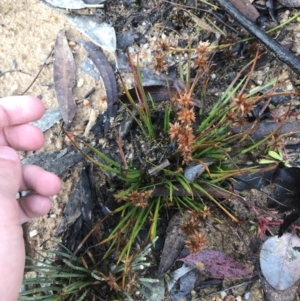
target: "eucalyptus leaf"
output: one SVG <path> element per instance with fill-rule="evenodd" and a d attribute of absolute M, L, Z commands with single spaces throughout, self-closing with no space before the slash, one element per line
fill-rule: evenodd
<path fill-rule="evenodd" d="M 265 241 L 262 247 L 260 254 L 260 264 L 262 273 L 265 278 L 270 285 L 274 288 L 278 290 L 285 290 L 290 287 L 300 279 L 300 240 L 298 236 L 285 233 L 282 237 L 274 236 Z"/>

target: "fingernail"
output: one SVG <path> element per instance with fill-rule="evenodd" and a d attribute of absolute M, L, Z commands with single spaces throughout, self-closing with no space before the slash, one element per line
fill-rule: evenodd
<path fill-rule="evenodd" d="M 16 151 L 11 148 L 7 147 L 0 147 L 0 158 L 3 159 L 9 160 L 11 161 L 15 161 L 19 160 L 18 153 L 17 155 Z"/>

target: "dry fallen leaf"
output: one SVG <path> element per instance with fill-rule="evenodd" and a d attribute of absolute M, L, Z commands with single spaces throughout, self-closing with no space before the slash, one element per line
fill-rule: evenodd
<path fill-rule="evenodd" d="M 73 56 L 68 44 L 65 34 L 64 30 L 60 30 L 57 37 L 54 49 L 54 85 L 59 106 L 65 124 L 65 128 L 68 128 L 74 117 L 76 113 L 76 104 L 72 93 L 72 89 L 75 84 L 75 64 Z"/>
<path fill-rule="evenodd" d="M 106 115 L 107 113 L 107 120 L 105 123 L 105 133 L 110 127 L 110 120 L 116 116 L 117 110 L 118 92 L 116 80 L 114 72 L 105 55 L 102 50 L 91 42 L 85 42 L 84 45 L 85 49 L 88 51 L 90 58 L 93 62 L 99 71 L 103 81 L 105 88 L 106 92 L 107 108 Z"/>
<path fill-rule="evenodd" d="M 265 241 L 262 247 L 260 254 L 260 264 L 262 273 L 265 278 L 272 287 L 277 290 L 286 290 L 294 284 L 300 279 L 300 240 L 298 236 L 289 234 L 284 234 L 282 237 L 274 236 Z"/>
<path fill-rule="evenodd" d="M 158 277 L 162 276 L 165 273 L 171 268 L 181 252 L 184 247 L 184 242 L 186 239 L 186 234 L 183 233 L 182 228 L 185 219 L 188 219 L 189 215 L 186 212 L 183 217 L 181 212 L 179 212 L 173 216 L 170 221 L 167 228 L 165 241 L 164 246 L 162 253 L 158 271 Z"/>
<path fill-rule="evenodd" d="M 256 9 L 251 3 L 250 0 L 229 0 L 233 6 L 237 8 L 246 18 L 253 22 L 257 21 L 256 20 L 260 15 Z"/>
<path fill-rule="evenodd" d="M 184 258 L 179 259 L 177 260 L 182 261 L 188 265 L 188 266 L 195 267 L 202 273 L 207 275 L 212 278 L 221 279 L 227 278 L 228 279 L 235 279 L 248 278 L 253 277 L 253 273 L 250 269 L 234 259 L 222 252 L 214 250 L 201 250 L 203 251 L 193 254 L 191 254 Z"/>

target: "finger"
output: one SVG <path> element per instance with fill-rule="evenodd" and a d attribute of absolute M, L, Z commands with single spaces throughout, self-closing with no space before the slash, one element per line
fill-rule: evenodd
<path fill-rule="evenodd" d="M 18 125 L 10 127 L 3 128 L 3 136 L 0 135 L 0 145 L 6 145 L 11 147 L 17 150 L 35 150 L 39 149 L 43 146 L 44 142 L 44 138 L 43 134 L 39 129 L 32 125 L 28 124 L 24 124 L 22 125 Z"/>
<path fill-rule="evenodd" d="M 0 146 L 0 197 L 1 195 L 0 202 L 1 213 L 3 209 L 3 205 L 1 201 L 3 197 L 11 198 L 15 198 L 16 193 L 18 192 L 21 184 L 22 171 L 21 170 L 21 163 L 18 155 L 16 151 L 11 148 L 4 146 Z"/>
<path fill-rule="evenodd" d="M 15 195 L 19 190 L 21 182 L 21 177 L 22 173 L 21 168 L 21 163 L 17 153 L 13 149 L 6 147 L 0 147 L 0 206 L 0 227 L 9 227 L 9 225 L 15 225 L 19 224 L 19 218 L 18 205 L 15 199 Z"/>
<path fill-rule="evenodd" d="M 59 178 L 54 174 L 46 171 L 40 167 L 33 165 L 23 165 L 23 169 L 22 171 L 23 175 L 20 190 L 31 190 L 35 192 L 40 195 L 47 196 L 52 196 L 58 193 L 61 187 L 61 183 Z"/>
<path fill-rule="evenodd" d="M 34 218 L 37 218 L 42 216 L 48 213 L 50 210 L 52 206 L 52 202 L 50 198 L 48 197 L 32 194 L 34 195 L 28 195 L 19 199 L 18 198 L 19 205 L 20 223 L 24 223 Z"/>
<path fill-rule="evenodd" d="M 42 102 L 37 98 L 30 96 L 11 96 L 13 97 L 8 97 L 0 99 L 0 128 L 16 125 L 27 123 L 40 119 L 44 115 L 45 108 Z"/>

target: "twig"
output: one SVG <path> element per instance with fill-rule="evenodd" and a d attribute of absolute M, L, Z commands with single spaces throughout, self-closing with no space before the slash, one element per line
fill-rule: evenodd
<path fill-rule="evenodd" d="M 19 69 L 15 70 L 10 70 L 2 72 L 0 72 L 0 77 L 8 73 L 19 72 L 30 76 L 32 74 L 30 74 Z"/>
<path fill-rule="evenodd" d="M 90 91 L 85 94 L 82 99 L 79 100 L 75 103 L 80 104 L 81 103 L 95 92 L 95 87 L 93 87 Z"/>
<path fill-rule="evenodd" d="M 148 174 L 151 176 L 152 176 L 156 175 L 159 171 L 170 165 L 170 162 L 167 160 L 164 161 L 159 165 L 152 168 L 148 170 Z"/>
<path fill-rule="evenodd" d="M 255 37 L 261 41 L 267 49 L 273 53 L 278 59 L 286 64 L 295 72 L 300 76 L 300 59 L 298 58 L 287 50 L 277 42 L 270 37 L 263 31 L 241 14 L 241 12 L 236 9 L 228 0 L 216 0 L 221 8 L 244 27 L 248 31 Z"/>
<path fill-rule="evenodd" d="M 128 169 L 128 167 L 124 152 L 123 153 L 122 144 L 123 144 L 120 136 L 116 131 L 115 133 L 115 137 L 119 151 L 119 153 L 120 161 L 123 162 L 123 165 L 126 172 Z"/>
<path fill-rule="evenodd" d="M 47 61 L 52 54 L 52 53 L 54 49 L 54 47 L 52 47 L 52 48 L 46 59 L 42 65 L 40 69 L 30 84 L 21 95 L 24 95 L 32 86 L 40 74 L 43 69 L 47 64 Z"/>
<path fill-rule="evenodd" d="M 245 281 L 239 284 L 231 286 L 227 288 L 222 288 L 222 290 L 211 293 L 205 296 L 212 296 L 216 294 L 218 294 L 223 291 L 226 291 L 240 287 L 244 285 L 247 285 L 253 282 L 254 280 L 255 282 L 257 278 L 255 278 L 255 279 L 247 281 Z"/>

